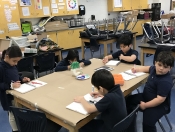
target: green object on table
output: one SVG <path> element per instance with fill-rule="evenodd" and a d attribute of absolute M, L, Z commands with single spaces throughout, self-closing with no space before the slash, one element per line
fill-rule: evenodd
<path fill-rule="evenodd" d="M 79 62 L 76 61 L 71 64 L 71 69 L 75 69 L 79 68 Z"/>

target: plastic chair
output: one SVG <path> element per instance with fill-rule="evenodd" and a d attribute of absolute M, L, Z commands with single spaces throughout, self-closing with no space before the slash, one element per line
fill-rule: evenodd
<path fill-rule="evenodd" d="M 34 68 L 36 72 L 36 77 L 39 77 L 39 73 L 44 72 L 46 72 L 47 75 L 47 71 L 52 71 L 52 73 L 55 66 L 55 54 L 53 53 L 44 53 L 46 54 L 41 54 L 37 56 L 36 57 L 36 62 L 37 66 L 34 66 Z"/>
<path fill-rule="evenodd" d="M 18 71 L 21 72 L 25 71 L 30 72 L 34 73 L 33 72 L 33 57 L 26 57 L 24 58 L 23 58 L 18 62 L 17 67 Z"/>
<path fill-rule="evenodd" d="M 14 107 L 11 106 L 10 108 L 12 112 L 14 115 L 17 127 L 19 132 L 44 132 L 45 129 L 47 124 L 47 119 L 44 113 L 38 111 L 34 111 L 22 108 L 18 108 Z"/>
<path fill-rule="evenodd" d="M 92 59 L 95 51 L 96 52 L 100 50 L 100 58 L 101 56 L 101 50 L 100 45 L 95 38 L 90 38 L 90 47 L 91 55 Z"/>
<path fill-rule="evenodd" d="M 135 122 L 135 118 L 136 120 L 137 113 L 139 109 L 139 104 L 129 115 L 118 123 L 114 125 L 113 130 L 112 128 L 112 132 L 129 132 L 129 128 L 132 123 Z M 136 123 L 135 124 L 136 126 Z"/>

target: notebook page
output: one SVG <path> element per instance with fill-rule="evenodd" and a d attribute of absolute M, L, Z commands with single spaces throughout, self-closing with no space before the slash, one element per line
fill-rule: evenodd
<path fill-rule="evenodd" d="M 109 61 L 104 65 L 109 65 L 114 66 L 118 65 L 120 62 L 121 61 L 111 60 Z"/>
<path fill-rule="evenodd" d="M 37 88 L 43 86 L 47 84 L 46 82 L 43 82 L 39 80 L 33 80 L 28 83 L 36 87 Z"/>
<path fill-rule="evenodd" d="M 125 81 L 130 80 L 136 77 L 137 76 L 134 76 L 127 74 L 123 72 L 121 73 L 120 73 Z"/>
<path fill-rule="evenodd" d="M 147 73 L 142 72 L 138 72 L 134 73 L 130 70 L 128 70 L 124 72 L 131 74 L 138 76 L 141 76 Z"/>
<path fill-rule="evenodd" d="M 18 88 L 13 89 L 21 93 L 25 93 L 30 91 L 36 88 L 36 87 L 30 85 L 23 83 L 25 84 L 23 84 Z"/>

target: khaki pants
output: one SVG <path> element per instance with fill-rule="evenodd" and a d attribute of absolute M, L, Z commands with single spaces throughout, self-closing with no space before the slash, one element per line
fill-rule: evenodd
<path fill-rule="evenodd" d="M 13 113 L 9 111 L 8 113 L 9 115 L 9 122 L 11 126 L 13 131 L 18 131 L 15 119 Z M 14 106 L 14 101 L 12 101 L 12 105 Z"/>

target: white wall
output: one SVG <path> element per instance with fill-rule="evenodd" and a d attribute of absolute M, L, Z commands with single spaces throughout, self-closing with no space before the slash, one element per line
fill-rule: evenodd
<path fill-rule="evenodd" d="M 91 15 L 95 15 L 96 20 L 102 20 L 106 18 L 113 18 L 117 16 L 117 13 L 116 12 L 112 12 L 108 13 L 111 15 L 108 15 L 107 6 L 107 0 L 79 0 L 78 3 L 79 1 L 79 5 L 85 5 L 86 11 L 86 13 L 84 17 L 85 17 L 85 21 L 89 21 L 87 20 L 91 18 Z"/>
<path fill-rule="evenodd" d="M 168 14 L 170 10 L 170 0 L 148 0 L 148 1 L 149 4 L 154 3 L 161 3 L 161 10 L 164 10 L 165 13 Z"/>

